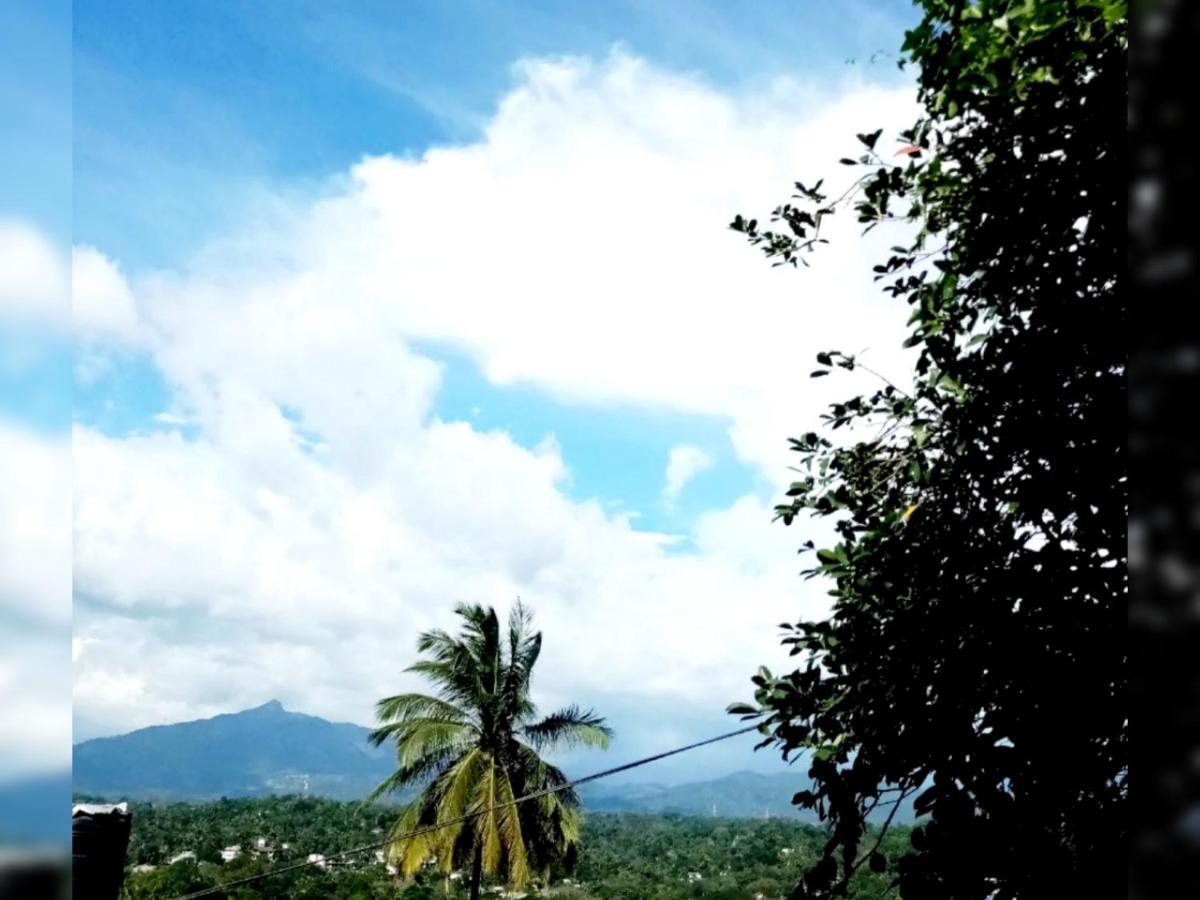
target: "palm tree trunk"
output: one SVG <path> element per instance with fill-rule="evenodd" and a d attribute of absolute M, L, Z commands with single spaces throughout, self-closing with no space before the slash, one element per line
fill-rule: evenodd
<path fill-rule="evenodd" d="M 469 896 L 470 900 L 479 900 L 482 865 L 482 848 L 477 844 L 474 850 L 471 875 Z"/>

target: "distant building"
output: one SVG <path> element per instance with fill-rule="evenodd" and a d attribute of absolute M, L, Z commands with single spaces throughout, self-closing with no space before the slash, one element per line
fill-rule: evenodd
<path fill-rule="evenodd" d="M 195 852 L 191 850 L 186 850 L 169 859 L 167 864 L 173 864 L 187 860 L 195 860 L 196 856 Z"/>
<path fill-rule="evenodd" d="M 232 861 L 241 855 L 241 845 L 232 845 L 221 850 L 220 855 L 222 861 L 227 863 Z"/>
<path fill-rule="evenodd" d="M 158 867 L 152 864 L 139 864 L 131 867 L 131 872 L 137 874 L 145 873 L 153 871 Z"/>
<path fill-rule="evenodd" d="M 315 864 L 319 868 L 324 869 L 328 868 L 328 862 L 324 856 L 324 855 L 317 853 L 312 853 L 307 856 L 306 861 L 311 864 Z"/>

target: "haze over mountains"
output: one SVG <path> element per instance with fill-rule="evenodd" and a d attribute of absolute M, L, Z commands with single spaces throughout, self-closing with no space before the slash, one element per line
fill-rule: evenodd
<path fill-rule="evenodd" d="M 361 799 L 394 769 L 394 750 L 390 747 L 374 748 L 368 742 L 369 729 L 355 724 L 337 723 L 284 709 L 277 700 L 252 709 L 202 720 L 144 728 L 125 735 L 87 740 L 74 747 L 74 792 L 111 799 L 144 799 L 194 801 L 279 794 L 308 794 L 343 800 Z M 586 808 L 598 812 L 669 813 L 731 817 L 778 817 L 815 819 L 790 805 L 791 795 L 807 786 L 802 768 L 792 772 L 769 775 L 743 771 L 710 780 L 674 785 L 597 782 L 583 787 L 580 792 Z"/>

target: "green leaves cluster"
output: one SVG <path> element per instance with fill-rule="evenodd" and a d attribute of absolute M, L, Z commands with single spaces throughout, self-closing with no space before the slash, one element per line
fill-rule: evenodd
<path fill-rule="evenodd" d="M 898 152 L 881 151 L 878 130 L 857 135 L 862 152 L 841 162 L 865 170 L 843 195 L 830 200 L 819 182 L 776 210 L 767 229 L 741 216 L 731 225 L 775 264 L 796 265 L 817 248 L 821 221 L 849 206 L 866 229 L 898 221 L 911 236 L 873 269 L 884 291 L 912 308 L 906 346 L 920 348 L 911 386 L 890 385 L 831 406 L 820 429 L 792 441 L 800 475 L 776 511 L 787 525 L 805 513 L 832 518 L 837 545 L 818 550 L 809 573 L 833 580 L 834 614 L 828 621 L 788 624 L 784 639 L 802 667 L 758 684 L 755 709 L 785 757 L 808 753 L 817 789 L 796 799 L 830 821 L 832 839 L 795 896 L 836 895 L 873 856 L 863 837 L 865 815 L 913 795 L 926 820 L 898 874 L 904 897 L 1059 896 L 1109 892 L 1123 884 L 1127 752 L 1125 686 L 1126 515 L 1123 255 L 1126 35 L 1123 3 L 925 0 L 923 21 L 904 38 L 905 61 L 917 66 L 924 117 L 897 136 Z M 813 376 L 863 367 L 859 359 L 832 351 L 819 355 Z"/>

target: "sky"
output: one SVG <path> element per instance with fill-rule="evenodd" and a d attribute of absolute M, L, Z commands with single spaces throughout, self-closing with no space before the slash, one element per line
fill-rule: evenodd
<path fill-rule="evenodd" d="M 774 269 L 726 228 L 734 213 L 766 214 L 798 179 L 843 184 L 855 132 L 884 127 L 884 148 L 917 114 L 912 84 L 893 62 L 912 10 L 904 3 L 507 3 L 85 2 L 30 18 L 29 35 L 72 32 L 72 84 L 38 83 L 34 91 L 73 91 L 72 141 L 71 216 L 20 193 L 3 213 L 8 248 L 39 247 L 43 294 L 71 285 L 73 339 L 53 315 L 12 320 L 43 335 L 43 367 L 67 373 L 74 403 L 33 402 L 15 379 L 0 395 L 13 439 L 70 451 L 73 462 L 73 740 L 256 706 L 272 698 L 297 711 L 369 725 L 376 698 L 422 686 L 407 673 L 421 629 L 453 626 L 456 603 L 530 604 L 546 636 L 534 697 L 545 710 L 578 701 L 606 715 L 618 734 L 608 759 L 570 758 L 581 771 L 730 730 L 727 704 L 749 698 L 757 665 L 787 666 L 777 624 L 826 612 L 828 585 L 801 579 L 796 547 L 825 526 L 771 522 L 789 479 L 787 437 L 810 428 L 826 403 L 870 386 L 855 376 L 809 380 L 813 355 L 829 348 L 863 351 L 877 369 L 904 380 L 903 310 L 877 291 L 869 267 L 895 235 L 860 236 L 847 216 L 810 269 Z M 645 777 L 665 782 L 781 765 L 750 738 L 667 764 Z M 30 151 L 30 178 L 59 157 Z"/>
<path fill-rule="evenodd" d="M 71 347 L 70 322 L 71 160 L 69 3 L 48 0 L 35 11 L 6 3 L 0 37 L 0 268 L 0 490 L 0 792 L 19 781 L 33 788 L 23 794 L 35 801 L 65 802 L 66 784 L 44 780 L 70 766 L 71 712 L 71 482 L 70 427 Z M 0 841 L 27 839 L 28 821 L 0 812 Z"/>

